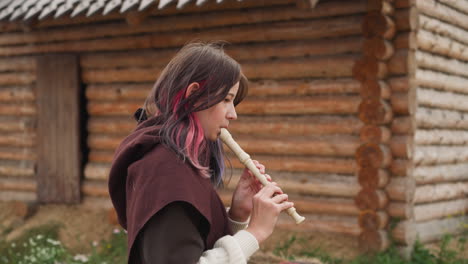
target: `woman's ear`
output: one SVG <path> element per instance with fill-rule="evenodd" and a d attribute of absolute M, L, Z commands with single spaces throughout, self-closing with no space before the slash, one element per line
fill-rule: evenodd
<path fill-rule="evenodd" d="M 185 97 L 183 98 L 186 98 L 192 94 L 193 92 L 197 91 L 200 87 L 199 83 L 195 82 L 194 82 L 190 84 L 189 85 L 186 90 Z"/>

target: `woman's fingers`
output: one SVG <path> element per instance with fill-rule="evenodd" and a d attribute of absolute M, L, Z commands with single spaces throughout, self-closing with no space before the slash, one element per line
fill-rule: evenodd
<path fill-rule="evenodd" d="M 265 174 L 265 166 L 257 161 L 258 160 L 252 160 L 255 165 L 259 170 L 261 174 Z"/>
<path fill-rule="evenodd" d="M 284 202 L 279 204 L 278 205 L 278 206 L 280 210 L 281 211 L 286 210 L 294 206 L 294 203 L 290 202 Z"/>
<path fill-rule="evenodd" d="M 288 197 L 288 195 L 286 194 L 281 194 L 274 196 L 272 199 L 273 202 L 278 204 L 283 202 L 286 201 L 287 201 Z"/>
<path fill-rule="evenodd" d="M 258 194 L 263 197 L 266 197 L 271 198 L 275 193 L 277 194 L 281 194 L 283 193 L 281 189 L 282 188 L 279 188 L 276 182 L 273 182 L 268 184 L 261 189 Z"/>

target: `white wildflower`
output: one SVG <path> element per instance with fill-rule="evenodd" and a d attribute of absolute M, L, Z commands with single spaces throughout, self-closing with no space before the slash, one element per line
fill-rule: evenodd
<path fill-rule="evenodd" d="M 51 244 L 54 245 L 60 245 L 61 244 L 60 241 L 58 241 L 48 238 L 46 241 Z"/>
<path fill-rule="evenodd" d="M 113 231 L 114 234 L 119 234 L 120 232 L 120 230 L 116 228 L 114 228 Z"/>
<path fill-rule="evenodd" d="M 73 259 L 76 261 L 88 262 L 88 260 L 89 260 L 87 256 L 82 254 L 78 254 L 76 255 L 75 255 Z"/>
<path fill-rule="evenodd" d="M 96 247 L 100 244 L 96 241 L 93 241 L 92 244 L 95 248 Z"/>

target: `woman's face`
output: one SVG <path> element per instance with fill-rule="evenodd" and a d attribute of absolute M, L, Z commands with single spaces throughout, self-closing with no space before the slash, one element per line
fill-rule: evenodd
<path fill-rule="evenodd" d="M 200 122 L 203 129 L 205 138 L 212 141 L 216 140 L 220 134 L 222 128 L 228 128 L 230 121 L 237 119 L 237 116 L 234 105 L 234 98 L 236 97 L 239 87 L 239 81 L 230 89 L 228 94 L 222 101 L 215 105 L 209 108 L 195 113 L 196 116 Z"/>

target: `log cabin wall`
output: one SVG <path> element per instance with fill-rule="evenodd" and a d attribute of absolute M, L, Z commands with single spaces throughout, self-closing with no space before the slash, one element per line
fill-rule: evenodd
<path fill-rule="evenodd" d="M 196 22 L 200 15 L 192 14 L 158 18 L 148 17 L 143 24 L 158 23 L 158 27 L 152 26 L 151 31 L 177 20 L 170 26 L 174 31 L 139 35 L 139 45 L 154 49 L 129 51 L 127 47 L 113 52 L 82 55 L 83 80 L 87 85 L 88 111 L 90 115 L 88 145 L 90 149 L 89 161 L 85 169 L 85 178 L 83 190 L 87 199 L 107 196 L 106 180 L 113 151 L 120 141 L 136 124 L 130 116 L 142 103 L 158 74 L 178 47 L 196 37 L 203 40 L 223 39 L 233 43 L 226 51 L 240 62 L 246 75 L 252 81 L 248 98 L 237 107 L 239 120 L 231 123 L 230 130 L 237 141 L 251 156 L 265 164 L 272 176 L 291 197 L 300 213 L 306 216 L 307 221 L 298 227 L 287 216 L 279 222 L 283 227 L 334 232 L 356 236 L 360 233 L 357 218 L 358 211 L 353 201 L 359 187 L 354 175 L 356 169 L 354 154 L 359 142 L 360 120 L 355 116 L 359 102 L 359 83 L 351 78 L 352 65 L 361 52 L 360 22 L 365 11 L 366 1 L 323 1 L 314 9 L 298 9 L 295 1 L 276 1 L 263 6 L 247 7 L 241 11 L 217 10 L 205 10 L 202 21 Z M 229 204 L 229 195 L 243 166 L 235 158 L 230 158 L 234 169 L 232 181 L 221 194 L 224 201 Z M 105 48 L 112 48 L 115 44 L 128 46 L 129 38 L 124 38 L 120 44 L 118 38 Z M 194 28 L 198 31 L 186 30 Z"/>
<path fill-rule="evenodd" d="M 0 58 L 0 200 L 13 200 L 34 201 L 37 199 L 36 190 L 35 171 L 36 159 L 35 145 L 36 139 L 36 118 L 35 91 L 36 73 L 35 61 L 29 57 L 18 57 L 14 58 Z"/>
<path fill-rule="evenodd" d="M 414 129 L 413 144 L 409 153 L 412 161 L 411 170 L 414 189 L 407 189 L 411 192 L 412 219 L 400 223 L 397 227 L 396 232 L 407 234 L 401 240 L 409 245 L 417 238 L 424 244 L 441 238 L 443 234 L 451 233 L 455 234 L 467 229 L 468 219 L 465 215 L 468 209 L 468 150 L 468 124 L 467 120 L 468 82 L 468 52 L 468 5 L 466 1 L 432 0 L 413 0 L 410 9 L 410 18 L 412 31 L 410 35 L 408 59 L 409 95 L 414 103 L 409 122 Z"/>
<path fill-rule="evenodd" d="M 132 114 L 143 102 L 159 73 L 170 58 L 183 44 L 195 38 L 202 40 L 222 39 L 232 42 L 226 51 L 240 62 L 251 83 L 250 96 L 238 106 L 239 120 L 233 123 L 230 129 L 239 144 L 256 159 L 264 163 L 272 176 L 290 196 L 299 212 L 308 218 L 304 224 L 297 226 L 286 216 L 279 224 L 286 228 L 332 232 L 357 236 L 361 234 L 358 218 L 360 211 L 354 200 L 361 188 L 358 181 L 355 154 L 362 142 L 360 136 L 364 128 L 357 114 L 361 99 L 361 83 L 352 76 L 353 65 L 362 57 L 364 40 L 361 33 L 361 25 L 367 11 L 367 1 L 323 0 L 313 9 L 298 9 L 296 1 L 288 0 L 269 1 L 231 1 L 218 5 L 214 3 L 200 7 L 188 6 L 179 10 L 172 7 L 162 11 L 110 15 L 41 21 L 34 25 L 7 25 L 0 37 L 0 55 L 7 62 L 21 59 L 33 61 L 35 55 L 47 53 L 79 53 L 82 82 L 86 85 L 87 109 L 89 116 L 87 127 L 89 154 L 85 168 L 82 189 L 84 202 L 109 204 L 106 181 L 113 152 L 118 144 L 135 126 Z M 410 133 L 407 123 L 407 82 L 405 68 L 397 65 L 405 65 L 408 46 L 408 7 L 395 0 L 394 21 L 397 32 L 392 42 L 395 53 L 387 62 L 387 86 L 383 85 L 382 100 L 391 101 L 395 116 L 391 127 L 392 133 L 402 135 Z M 394 158 L 388 170 L 394 175 L 406 176 L 406 153 L 392 150 Z M 242 167 L 236 159 L 231 158 L 234 170 L 232 182 L 221 195 L 226 202 Z M 398 209 L 388 215 L 404 215 L 405 202 L 394 198 L 387 192 L 391 202 Z M 400 101 L 401 115 L 394 107 Z M 396 190 L 404 189 L 404 185 L 394 185 Z M 385 143 L 391 148 L 395 143 Z M 386 185 L 381 182 L 379 189 Z"/>

